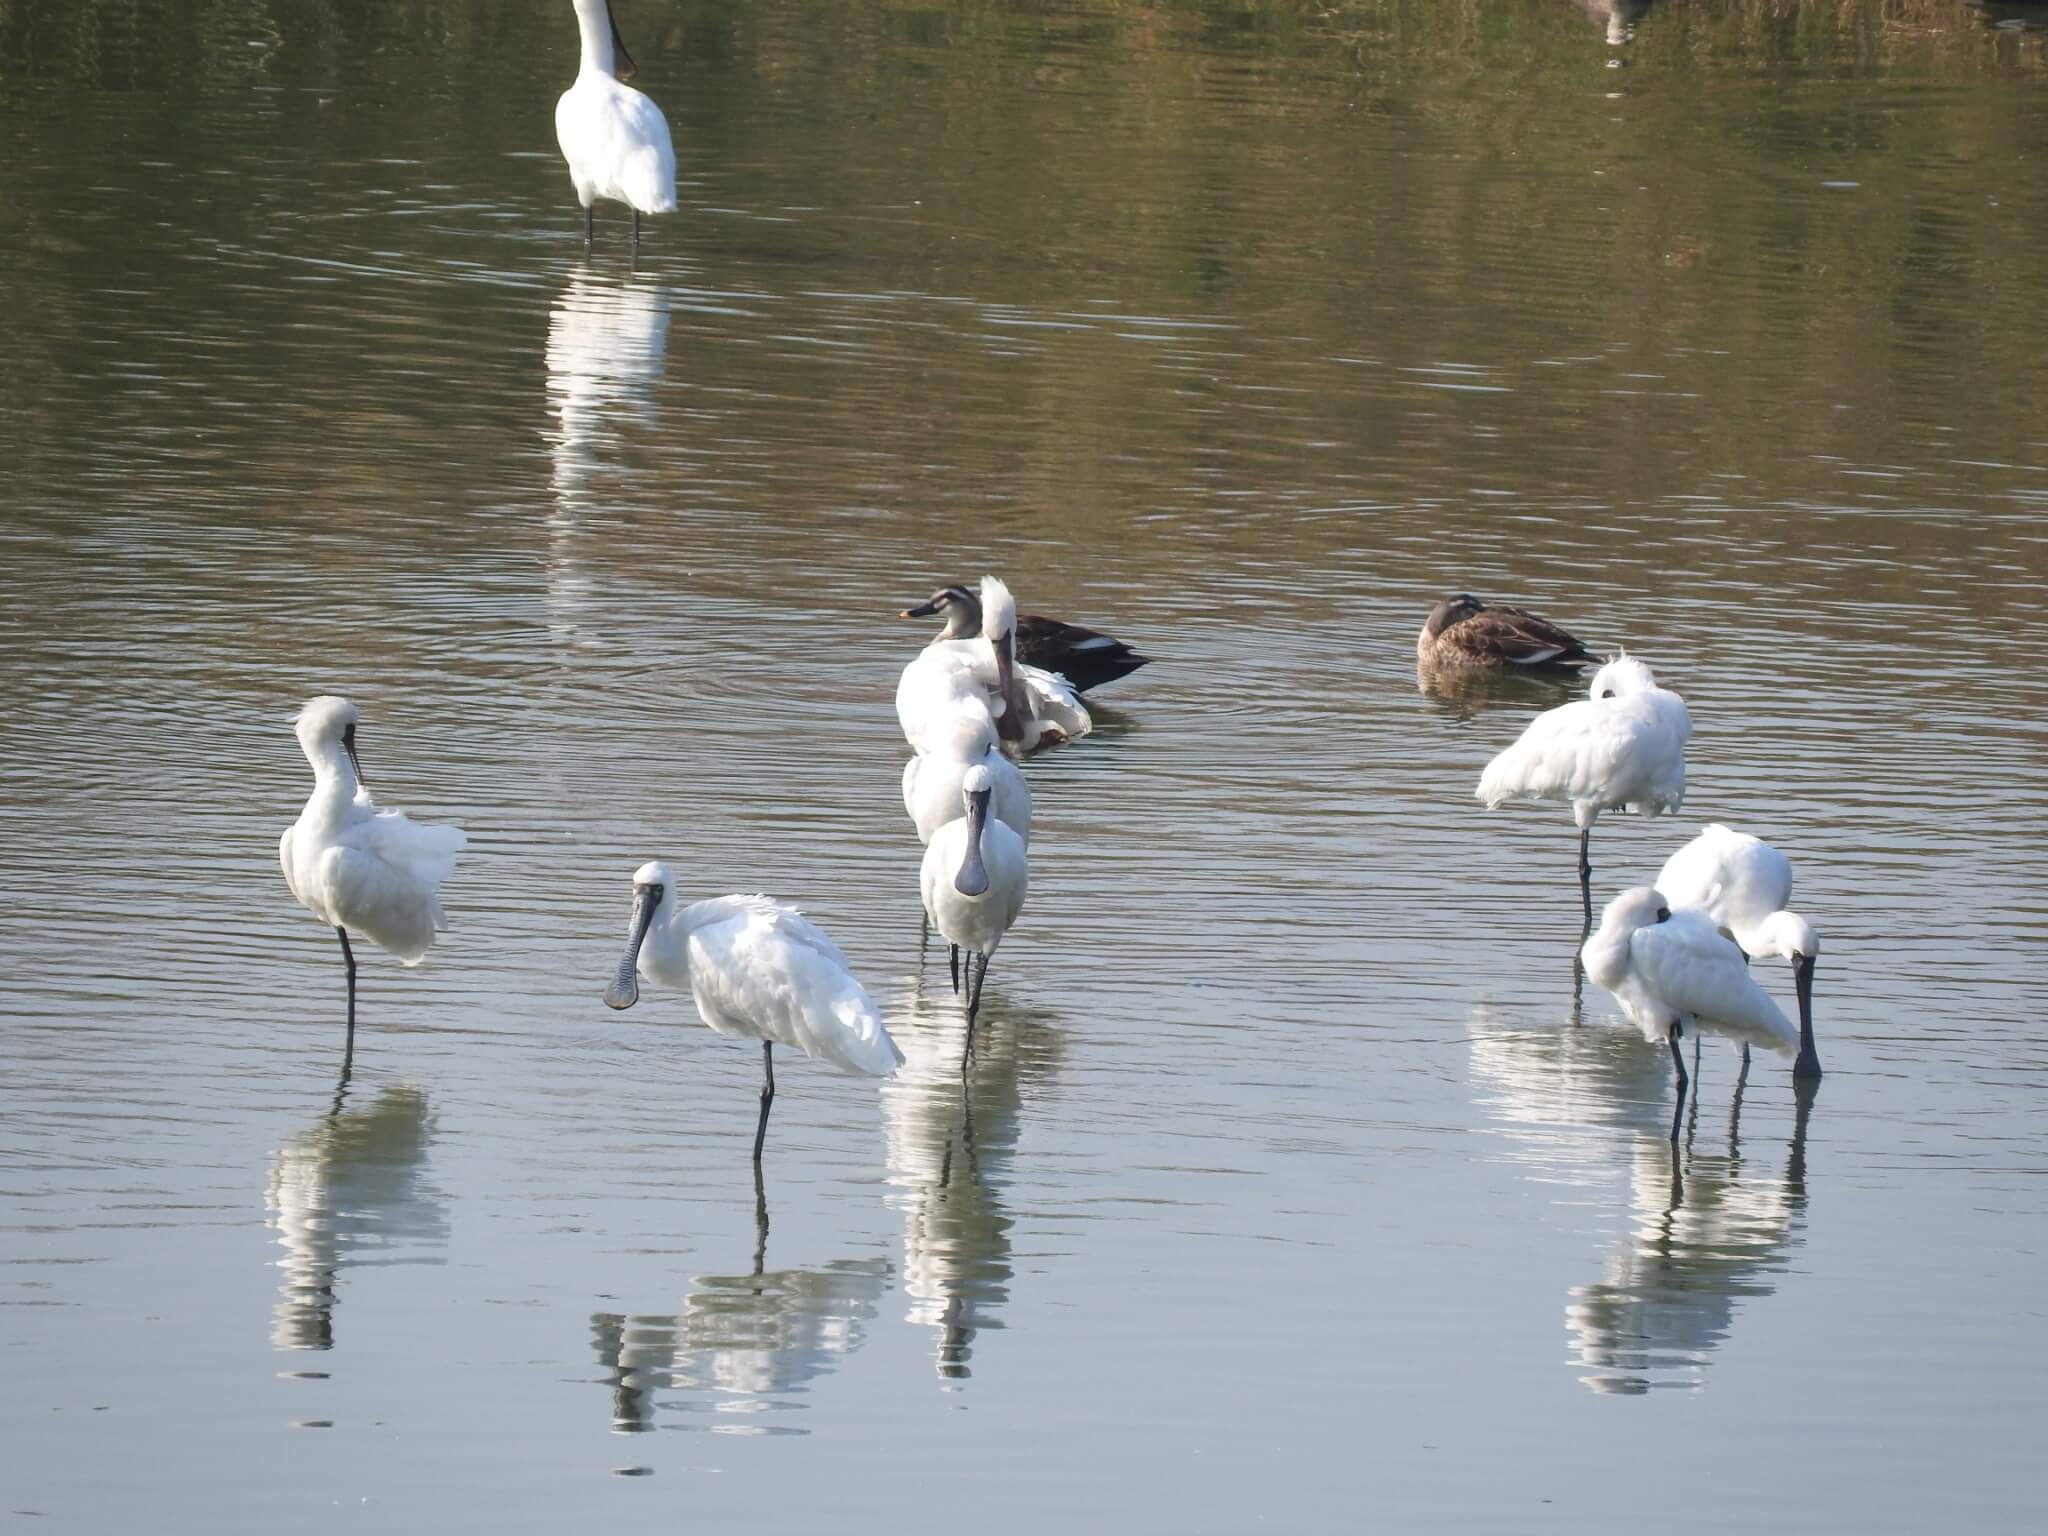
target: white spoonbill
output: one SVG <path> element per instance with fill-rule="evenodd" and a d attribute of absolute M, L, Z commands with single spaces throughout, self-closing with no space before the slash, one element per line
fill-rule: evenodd
<path fill-rule="evenodd" d="M 1066 679 L 1039 668 L 1020 665 L 1016 659 L 1016 604 L 1005 583 L 986 575 L 981 584 L 982 635 L 971 639 L 935 638 L 902 672 L 897 691 L 897 711 L 907 740 L 922 752 L 924 731 L 979 690 L 1003 742 L 1021 752 L 1086 734 L 1093 727 L 1090 714 Z"/>
<path fill-rule="evenodd" d="M 336 929 L 347 971 L 349 1050 L 355 1026 L 356 968 L 348 936 L 351 928 L 393 953 L 408 967 L 419 963 L 446 921 L 437 895 L 467 837 L 458 827 L 415 823 L 398 810 L 378 811 L 363 781 L 356 745 L 358 709 L 346 698 L 322 695 L 307 702 L 295 719 L 296 734 L 317 781 L 301 814 L 280 840 L 280 860 L 288 886 L 299 903 Z"/>
<path fill-rule="evenodd" d="M 1148 664 L 1151 659 L 1120 640 L 1099 631 L 1036 614 L 1017 615 L 1015 656 L 1021 665 L 1059 674 L 1079 693 L 1123 677 Z M 954 585 L 939 589 L 927 602 L 902 611 L 902 618 L 924 618 L 944 614 L 946 621 L 938 640 L 972 639 L 984 632 L 981 598 L 964 586 Z"/>
<path fill-rule="evenodd" d="M 1600 812 L 1624 807 L 1651 816 L 1680 808 L 1684 795 L 1684 748 L 1692 730 L 1690 718 L 1681 696 L 1657 685 L 1648 665 L 1623 655 L 1601 667 L 1592 680 L 1589 698 L 1564 704 L 1536 716 L 1513 745 L 1492 758 L 1474 791 L 1490 810 L 1513 798 L 1570 802 L 1579 832 L 1579 872 L 1587 913 L 1590 918 L 1589 832 Z"/>
<path fill-rule="evenodd" d="M 625 84 L 637 72 L 618 32 L 607 0 L 573 0 L 581 35 L 581 62 L 576 82 L 557 100 L 556 117 L 557 139 L 586 217 L 586 244 L 594 238 L 594 200 L 604 198 L 626 203 L 633 211 L 633 238 L 638 244 L 641 215 L 676 211 L 675 159 L 668 122 L 649 97 Z"/>
<path fill-rule="evenodd" d="M 1699 911 L 1674 911 L 1659 890 L 1646 886 L 1627 889 L 1606 905 L 1599 930 L 1581 947 L 1581 959 L 1590 978 L 1615 995 L 1647 1040 L 1667 1042 L 1677 1074 L 1681 1110 L 1689 1080 L 1677 1042 L 1688 1027 L 1789 1054 L 1800 1042 L 1799 1032 L 1770 996 L 1751 977 L 1739 951 Z M 1670 1136 L 1676 1141 L 1680 1124 L 1675 1113 Z"/>
<path fill-rule="evenodd" d="M 938 828 L 927 845 L 921 868 L 921 893 L 930 921 L 947 940 L 955 990 L 960 988 L 960 950 L 968 950 L 967 1033 L 962 1070 L 973 1050 L 973 1032 L 989 960 L 1022 909 L 1028 886 L 1028 864 L 1024 841 L 1008 824 L 990 815 L 995 779 L 985 764 L 970 767 L 961 781 L 965 815 Z"/>
<path fill-rule="evenodd" d="M 1599 660 L 1575 637 L 1551 621 L 1517 607 L 1485 603 L 1470 594 L 1455 594 L 1437 603 L 1428 616 L 1416 642 L 1421 662 L 1447 667 L 1578 669 Z"/>
<path fill-rule="evenodd" d="M 1749 957 L 1768 955 L 1785 959 L 1792 965 L 1800 1017 L 1800 1045 L 1793 1071 L 1795 1077 L 1821 1076 L 1812 1029 L 1812 980 L 1820 944 L 1815 930 L 1803 916 L 1788 909 L 1793 881 L 1790 859 L 1769 843 L 1721 824 L 1710 824 L 1666 861 L 1655 885 L 1676 910 L 1698 910 Z"/>
<path fill-rule="evenodd" d="M 796 909 L 762 895 L 728 895 L 680 905 L 669 866 L 653 860 L 636 870 L 628 947 L 603 1000 L 613 1009 L 627 1009 L 638 1001 L 638 977 L 690 991 L 700 1018 L 714 1032 L 762 1041 L 764 1074 L 753 1159 L 760 1162 L 774 1088 L 772 1045 L 778 1042 L 858 1073 L 888 1077 L 903 1061 L 873 1002 L 834 942 Z"/>
<path fill-rule="evenodd" d="M 928 844 L 940 827 L 962 816 L 964 776 L 976 765 L 985 766 L 993 780 L 992 812 L 1028 846 L 1032 809 L 1031 791 L 1023 773 L 1000 752 L 993 723 L 986 710 L 970 703 L 931 727 L 926 736 L 927 750 L 912 756 L 905 766 L 902 784 L 905 808 L 915 823 L 921 843 Z"/>

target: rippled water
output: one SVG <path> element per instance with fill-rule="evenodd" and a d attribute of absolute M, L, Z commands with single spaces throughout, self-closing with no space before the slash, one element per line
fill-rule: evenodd
<path fill-rule="evenodd" d="M 2032 1529 L 2048 1159 L 2042 1152 L 2048 535 L 2045 39 L 2025 6 L 1657 4 L 1611 42 L 1604 4 L 885 8 L 620 2 L 620 22 L 682 149 L 684 207 L 630 259 L 615 212 L 586 257 L 548 115 L 574 64 L 566 5 L 81 4 L 0 12 L 0 886 L 0 1508 L 98 1530 L 692 1518 L 764 1528 L 1448 1528 Z M 1477 770 L 1562 688 L 1418 678 L 1413 635 L 1431 600 L 1457 588 L 1524 602 L 1653 662 L 1696 719 L 1685 814 L 1595 829 L 1596 891 L 1646 879 L 1702 820 L 1727 820 L 1784 846 L 1820 933 L 1818 1094 L 1711 1046 L 1674 1156 L 1670 1064 L 1573 973 L 1579 916 L 1568 815 L 1472 801 Z M 1108 627 L 1158 660 L 1102 693 L 1094 735 L 1034 760 L 1033 894 L 995 965 L 971 1078 L 940 952 L 924 955 L 892 687 L 923 634 L 894 612 L 984 568 L 1006 573 L 1028 608 Z M 639 861 L 663 855 L 693 893 L 764 889 L 801 902 L 848 950 L 909 1060 L 881 1086 L 788 1060 L 758 1187 L 747 1161 L 759 1062 L 654 988 L 630 1014 L 603 1009 Z M 443 939 L 417 971 L 368 954 L 351 1072 L 335 943 L 284 891 L 273 850 L 310 784 L 288 718 L 323 690 L 359 701 L 366 777 L 384 802 L 468 829 Z"/>

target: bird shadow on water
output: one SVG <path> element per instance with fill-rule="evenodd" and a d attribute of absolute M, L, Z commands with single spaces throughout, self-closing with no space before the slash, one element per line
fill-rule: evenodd
<path fill-rule="evenodd" d="M 1025 1086 L 1050 1080 L 1063 1061 L 1064 1038 L 1044 1017 L 1007 1006 L 985 1011 L 976 1031 L 976 1050 L 965 1075 L 960 1072 L 966 1025 L 949 997 L 927 998 L 922 971 L 904 980 L 885 1007 L 887 1022 L 906 1062 L 881 1088 L 889 1201 L 904 1221 L 903 1275 L 908 1301 L 906 1321 L 938 1331 L 934 1367 L 943 1384 L 970 1378 L 978 1335 L 1004 1327 L 1000 1315 L 1013 1278 L 1011 1230 L 1014 1224 L 1002 1198 L 1021 1131 Z"/>
<path fill-rule="evenodd" d="M 1497 1121 L 1510 1160 L 1538 1187 L 1573 1189 L 1559 1207 L 1584 1208 L 1584 1186 L 1627 1186 L 1627 1230 L 1601 1259 L 1599 1278 L 1569 1289 L 1564 1309 L 1572 1363 L 1593 1392 L 1627 1395 L 1702 1387 L 1715 1350 L 1730 1335 L 1743 1305 L 1770 1295 L 1803 1242 L 1808 1206 L 1807 1134 L 1818 1083 L 1793 1080 L 1793 1121 L 1782 1153 L 1743 1136 L 1743 1078 L 1723 1111 L 1702 1111 L 1694 1096 L 1675 1144 L 1662 1107 L 1670 1072 L 1665 1050 L 1628 1031 L 1510 1026 L 1481 1009 L 1472 1022 L 1472 1066 L 1482 1108 Z"/>
<path fill-rule="evenodd" d="M 747 1273 L 695 1275 L 679 1310 L 664 1314 L 597 1311 L 590 1316 L 591 1337 L 610 1397 L 612 1430 L 637 1434 L 660 1427 L 749 1436 L 791 1436 L 809 1433 L 801 1425 L 769 1422 L 771 1416 L 802 1410 L 805 1389 L 861 1346 L 893 1274 L 886 1259 L 845 1259 L 813 1269 L 767 1267 L 771 1219 L 762 1168 L 755 1164 L 755 1240 Z M 664 1427 L 656 1423 L 660 1412 L 676 1420 Z"/>
<path fill-rule="evenodd" d="M 426 1159 L 435 1137 L 435 1121 L 425 1092 L 411 1083 L 387 1086 L 367 1107 L 347 1108 L 353 1065 L 346 1056 L 329 1110 L 311 1126 L 286 1141 L 273 1155 L 266 1196 L 267 1219 L 282 1246 L 280 1295 L 272 1314 L 272 1343 L 277 1349 L 326 1350 L 335 1347 L 334 1317 L 343 1270 L 357 1266 L 441 1262 L 449 1231 L 445 1201 L 425 1178 Z"/>

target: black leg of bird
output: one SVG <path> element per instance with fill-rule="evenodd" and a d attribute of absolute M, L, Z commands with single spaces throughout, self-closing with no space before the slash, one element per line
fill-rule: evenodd
<path fill-rule="evenodd" d="M 641 238 L 641 217 L 640 212 L 636 207 L 632 214 L 632 239 L 635 249 L 639 246 Z"/>
<path fill-rule="evenodd" d="M 352 1055 L 356 1005 L 356 967 L 345 928 L 336 926 L 345 963 L 347 983 L 347 1038 L 346 1051 L 352 1060 Z"/>
<path fill-rule="evenodd" d="M 772 1059 L 772 1042 L 763 1040 L 764 1081 L 760 1096 L 760 1111 L 752 1160 L 758 1165 L 761 1161 L 770 1109 L 775 1093 Z"/>
<path fill-rule="evenodd" d="M 1690 1081 L 1679 1042 L 1682 1032 L 1682 1024 L 1675 1019 L 1669 1027 L 1667 1040 L 1677 1079 L 1677 1103 L 1675 1107 L 1670 1139 L 1674 1147 L 1678 1144 L 1682 1114 Z"/>
<path fill-rule="evenodd" d="M 960 990 L 960 982 L 959 963 L 960 951 L 958 945 L 949 945 L 949 967 L 953 992 L 957 994 Z"/>
<path fill-rule="evenodd" d="M 594 243 L 594 205 L 585 205 L 585 235 L 586 247 Z"/>

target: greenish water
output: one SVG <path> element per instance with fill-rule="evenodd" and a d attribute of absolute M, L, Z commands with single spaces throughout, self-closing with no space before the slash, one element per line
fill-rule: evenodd
<path fill-rule="evenodd" d="M 1327 5 L 619 5 L 619 23 L 678 144 L 682 207 L 631 255 L 615 208 L 587 255 L 551 121 L 576 59 L 566 3 L 0 5 L 0 1432 L 0 1509 L 82 1529 L 553 1528 L 593 1516 L 806 1530 L 1638 1529 L 2033 1530 L 2047 1160 L 2042 1153 L 2048 515 L 2048 33 L 2027 6 L 1668 1 L 1623 18 L 1572 0 Z M 1785 847 L 1821 936 L 1819 1094 L 1710 1048 L 1674 1155 L 1669 1064 L 1574 975 L 1573 835 L 1556 808 L 1480 809 L 1471 782 L 1556 689 L 1419 686 L 1413 634 L 1434 598 L 1456 589 L 1527 603 L 1654 664 L 1695 717 L 1685 813 L 1596 829 L 1595 893 L 1643 880 L 1704 820 L 1727 820 Z M 1033 762 L 1032 899 L 997 961 L 967 1087 L 943 961 L 923 960 L 892 687 L 921 637 L 896 610 L 986 568 L 1007 574 L 1027 608 L 1110 628 L 1158 660 L 1102 694 L 1096 734 Z M 636 863 L 665 855 L 693 895 L 762 888 L 801 902 L 847 950 L 910 1060 L 881 1086 L 788 1061 L 758 1189 L 748 1164 L 758 1054 L 703 1030 L 680 995 L 606 1011 Z M 366 955 L 354 1069 L 343 1074 L 335 945 L 284 891 L 273 849 L 309 787 L 288 716 L 318 691 L 354 696 L 379 797 L 469 830 L 444 937 L 417 971 Z"/>

